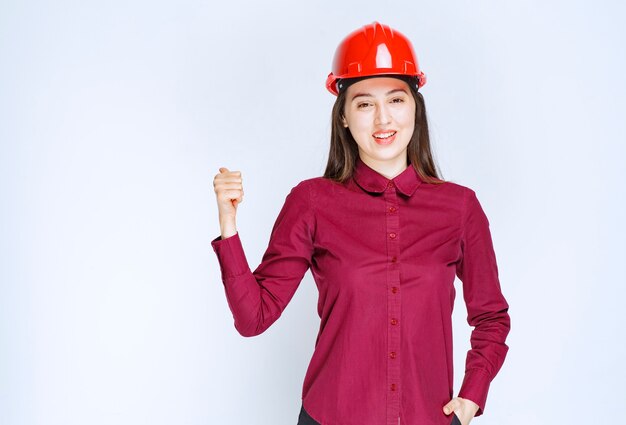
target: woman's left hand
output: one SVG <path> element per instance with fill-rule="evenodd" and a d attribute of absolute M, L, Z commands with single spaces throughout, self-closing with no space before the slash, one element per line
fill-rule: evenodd
<path fill-rule="evenodd" d="M 479 406 L 474 402 L 468 399 L 456 397 L 450 401 L 443 407 L 444 413 L 447 415 L 452 414 L 453 411 L 460 420 L 462 425 L 468 425 L 475 415 L 479 408 Z"/>

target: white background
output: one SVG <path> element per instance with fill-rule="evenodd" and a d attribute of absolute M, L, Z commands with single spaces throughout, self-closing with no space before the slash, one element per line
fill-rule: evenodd
<path fill-rule="evenodd" d="M 296 424 L 305 371 L 313 351 L 319 320 L 316 313 L 317 291 L 309 271 L 282 317 L 260 337 L 244 338 L 235 331 L 210 241 L 220 234 L 212 181 L 221 165 L 243 173 L 245 196 L 236 221 L 252 269 L 260 262 L 273 223 L 289 190 L 303 179 L 323 175 L 328 152 L 330 109 L 335 98 L 323 88 L 336 45 L 351 31 L 378 19 L 410 37 L 429 81 L 424 89 L 434 151 L 444 178 L 474 188 L 489 218 L 503 291 L 511 306 L 510 353 L 491 387 L 484 415 L 471 422 L 478 424 L 616 423 L 624 418 L 625 346 L 625 126 L 624 2 L 613 1 L 467 1 L 445 2 L 394 1 L 288 2 L 113 1 L 109 2 L 0 0 L 0 425 L 199 424 Z M 455 396 L 460 386 L 470 330 L 460 289 L 455 309 Z"/>

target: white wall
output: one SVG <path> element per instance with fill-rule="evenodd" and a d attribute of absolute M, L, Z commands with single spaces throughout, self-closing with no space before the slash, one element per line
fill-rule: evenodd
<path fill-rule="evenodd" d="M 335 47 L 348 32 L 378 19 L 411 37 L 428 81 L 424 89 L 435 152 L 444 177 L 475 189 L 490 219 L 504 293 L 511 306 L 510 351 L 502 370 L 493 382 L 481 424 L 614 423 L 623 417 L 626 348 L 624 340 L 625 172 L 624 2 L 595 1 L 458 2 L 374 1 L 263 2 L 125 1 L 104 2 L 1 0 L 0 19 L 0 423 L 8 425 L 139 424 L 296 424 L 302 383 L 317 333 L 316 288 L 309 272 L 282 317 L 264 335 L 245 339 L 235 331 L 210 240 L 220 234 L 212 180 L 221 165 L 244 173 L 245 200 L 239 209 L 238 227 L 252 269 L 260 262 L 272 225 L 288 191 L 303 179 L 323 174 L 327 155 L 330 110 L 334 97 L 323 88 Z M 470 338 L 460 291 L 455 310 L 455 392 L 459 387 Z"/>

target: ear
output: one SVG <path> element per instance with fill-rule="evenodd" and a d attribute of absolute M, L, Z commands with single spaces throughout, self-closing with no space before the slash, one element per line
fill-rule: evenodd
<path fill-rule="evenodd" d="M 348 124 L 344 116 L 341 117 L 342 121 L 344 127 L 348 127 Z"/>

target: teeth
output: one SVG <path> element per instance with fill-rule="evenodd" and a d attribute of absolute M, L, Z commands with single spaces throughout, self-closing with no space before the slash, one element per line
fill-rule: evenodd
<path fill-rule="evenodd" d="M 374 135 L 374 137 L 379 138 L 387 138 L 396 133 L 394 132 L 390 132 L 388 133 L 384 133 L 376 135 Z"/>

